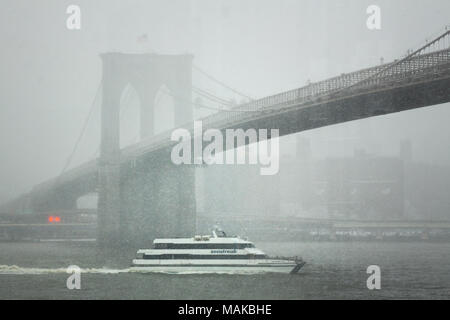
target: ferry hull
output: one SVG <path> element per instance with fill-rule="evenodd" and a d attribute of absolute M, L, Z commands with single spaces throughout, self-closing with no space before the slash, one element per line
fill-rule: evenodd
<path fill-rule="evenodd" d="M 205 274 L 209 273 L 238 274 L 274 273 L 282 273 L 289 274 L 298 273 L 305 263 L 301 262 L 297 263 L 273 264 L 254 264 L 250 263 L 244 264 L 183 264 L 179 263 L 163 264 L 164 263 L 156 264 L 147 264 L 142 260 L 134 260 L 133 265 L 130 269 L 131 271 L 140 272 L 154 272 L 179 274 L 194 273 Z"/>

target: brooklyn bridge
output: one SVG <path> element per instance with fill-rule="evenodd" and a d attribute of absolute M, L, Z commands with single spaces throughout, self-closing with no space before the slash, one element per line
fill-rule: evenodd
<path fill-rule="evenodd" d="M 19 215 L 26 212 L 32 215 L 40 215 L 50 212 L 76 210 L 77 199 L 92 192 L 98 192 L 98 211 L 97 238 L 100 243 L 109 245 L 126 241 L 135 243 L 160 236 L 191 236 L 195 230 L 196 221 L 195 166 L 174 165 L 170 160 L 170 153 L 175 142 L 171 140 L 171 130 L 154 135 L 154 100 L 159 88 L 164 85 L 174 99 L 174 128 L 185 128 L 193 132 L 193 110 L 192 93 L 195 89 L 192 84 L 193 55 L 175 55 L 107 53 L 101 55 L 103 74 L 101 85 L 101 137 L 100 154 L 98 158 L 66 171 L 60 175 L 36 186 L 29 192 L 0 206 L 0 215 Z M 259 99 L 250 100 L 231 108 L 220 108 L 214 113 L 202 119 L 204 129 L 278 129 L 281 136 L 355 120 L 378 116 L 450 102 L 450 31 L 446 31 L 436 38 L 395 61 L 347 73 L 299 88 Z M 135 88 L 141 102 L 140 111 L 140 143 L 120 149 L 120 99 L 123 91 L 129 85 Z"/>

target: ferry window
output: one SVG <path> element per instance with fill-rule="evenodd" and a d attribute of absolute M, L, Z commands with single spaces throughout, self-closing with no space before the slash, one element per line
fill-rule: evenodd
<path fill-rule="evenodd" d="M 256 247 L 252 244 L 245 243 L 243 244 L 236 244 L 235 247 L 237 249 L 252 248 Z"/>
<path fill-rule="evenodd" d="M 221 230 L 216 230 L 216 233 L 218 237 L 225 237 L 227 236 L 225 232 Z"/>

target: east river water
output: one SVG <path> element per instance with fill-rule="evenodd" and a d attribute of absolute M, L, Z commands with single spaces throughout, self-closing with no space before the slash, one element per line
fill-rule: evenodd
<path fill-rule="evenodd" d="M 301 256 L 307 263 L 302 271 L 297 275 L 281 274 L 252 274 L 248 275 L 228 274 L 183 274 L 143 273 L 130 272 L 128 268 L 135 252 L 124 252 L 119 262 L 109 263 L 103 252 L 90 242 L 71 242 L 39 243 L 24 242 L 20 243 L 0 243 L 0 299 L 450 299 L 450 243 L 416 242 L 300 242 L 255 243 L 270 255 Z M 65 282 L 69 276 L 65 270 L 70 265 L 78 265 L 81 269 L 81 290 L 68 290 Z M 378 265 L 381 270 L 381 290 L 368 290 L 366 281 L 369 276 L 366 272 L 368 265 Z"/>

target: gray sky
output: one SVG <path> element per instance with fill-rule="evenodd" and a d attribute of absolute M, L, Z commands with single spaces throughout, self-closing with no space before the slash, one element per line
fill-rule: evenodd
<path fill-rule="evenodd" d="M 0 167 L 0 202 L 27 190 L 33 185 L 59 173 L 71 151 L 90 107 L 101 77 L 99 53 L 111 51 L 173 53 L 191 53 L 195 55 L 194 63 L 223 81 L 255 97 L 261 97 L 305 85 L 308 79 L 315 81 L 377 64 L 383 56 L 386 62 L 399 57 L 409 49 L 417 48 L 449 22 L 450 2 L 446 0 L 421 1 L 417 0 L 377 1 L 353 0 L 263 0 L 180 0 L 176 1 L 122 0 L 39 0 L 0 0 L 2 9 L 0 13 L 0 145 L 2 152 Z M 314 153 L 318 157 L 341 154 L 343 150 L 351 151 L 355 146 L 364 145 L 371 151 L 383 154 L 396 154 L 399 140 L 411 139 L 416 160 L 450 164 L 450 129 L 447 122 L 450 116 L 449 104 L 301 133 L 311 139 Z M 74 160 L 73 165 L 81 163 L 95 154 L 99 140 L 98 107 Z M 366 7 L 371 4 L 380 5 L 382 12 L 382 30 L 370 32 L 366 27 Z M 81 6 L 82 30 L 70 31 L 66 28 L 66 9 L 71 3 Z M 214 87 L 203 78 L 194 74 L 194 84 L 226 97 L 231 94 Z M 124 120 L 130 126 L 124 129 L 131 137 L 136 130 L 132 120 Z M 129 119 L 133 118 L 137 102 L 131 97 Z M 148 34 L 147 43 L 137 43 L 137 37 Z M 342 139 L 336 144 L 329 139 Z M 196 114 L 205 115 L 205 111 Z"/>

